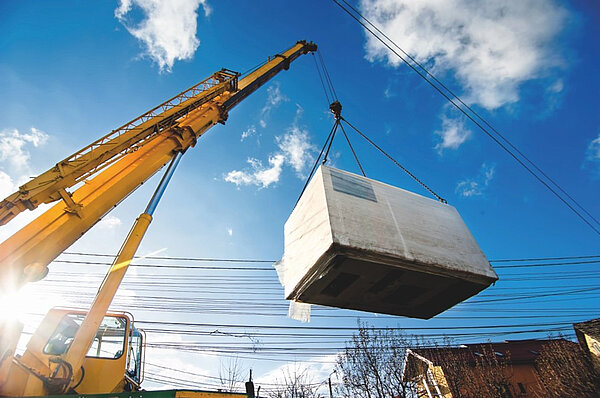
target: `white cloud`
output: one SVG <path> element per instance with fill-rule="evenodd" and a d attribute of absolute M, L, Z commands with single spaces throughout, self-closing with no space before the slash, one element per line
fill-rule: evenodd
<path fill-rule="evenodd" d="M 227 231 L 228 235 L 231 236 L 233 235 L 233 230 L 232 228 L 228 228 Z"/>
<path fill-rule="evenodd" d="M 587 163 L 591 164 L 593 169 L 594 165 L 599 176 L 600 174 L 600 133 L 597 138 L 593 139 L 588 146 L 585 159 Z M 584 167 L 586 166 L 584 163 Z"/>
<path fill-rule="evenodd" d="M 16 191 L 18 187 L 17 186 L 9 175 L 2 171 L 0 171 L 0 196 L 1 200 L 5 198 L 9 195 Z"/>
<path fill-rule="evenodd" d="M 557 94 L 563 91 L 564 87 L 564 83 L 562 79 L 558 79 L 550 86 L 549 86 L 548 90 L 550 93 L 554 93 Z"/>
<path fill-rule="evenodd" d="M 484 1 L 460 0 L 360 0 L 361 12 L 406 51 L 422 63 L 426 63 L 437 73 L 451 71 L 464 88 L 467 101 L 492 109 L 519 101 L 519 87 L 523 82 L 541 77 L 553 67 L 559 65 L 561 61 L 552 47 L 552 42 L 565 23 L 567 12 L 552 0 L 488 0 Z M 376 39 L 367 32 L 366 57 L 371 61 L 384 60 L 391 65 L 396 66 L 403 62 L 397 56 L 391 53 Z"/>
<path fill-rule="evenodd" d="M 210 9 L 205 0 L 120 0 L 120 4 L 115 11 L 115 17 L 123 24 L 130 34 L 142 42 L 145 48 L 145 54 L 158 64 L 160 71 L 170 72 L 176 60 L 191 60 L 200 43 L 196 36 L 197 28 L 198 7 L 202 6 L 207 17 L 210 13 Z M 139 8 L 145 17 L 140 21 L 133 21 L 128 17 L 134 8 Z"/>
<path fill-rule="evenodd" d="M 284 364 L 272 370 L 261 376 L 256 378 L 255 383 L 256 386 L 265 385 L 284 385 L 295 380 L 303 383 L 315 385 L 327 379 L 332 375 L 335 365 L 338 353 L 331 354 L 310 358 L 306 361 L 298 361 Z M 329 397 L 326 384 L 322 384 L 321 386 L 317 387 L 317 391 Z"/>
<path fill-rule="evenodd" d="M 251 126 L 246 129 L 246 130 L 242 132 L 241 139 L 242 143 L 246 138 L 248 138 L 256 134 L 257 130 L 256 130 L 255 126 Z"/>
<path fill-rule="evenodd" d="M 484 163 L 481 167 L 480 172 L 478 176 L 472 179 L 466 179 L 458 183 L 456 188 L 456 192 L 465 197 L 480 196 L 484 193 L 486 188 L 488 187 L 492 180 L 495 174 L 495 165 L 488 165 Z"/>
<path fill-rule="evenodd" d="M 261 111 L 261 118 L 259 122 L 260 126 L 264 129 L 267 125 L 267 119 L 273 109 L 277 108 L 280 104 L 289 100 L 280 90 L 280 83 L 276 82 L 267 88 L 267 100 L 264 106 Z"/>
<path fill-rule="evenodd" d="M 303 130 L 296 125 L 293 125 L 283 137 L 276 137 L 280 149 L 285 157 L 287 163 L 292 166 L 298 175 L 298 176 L 303 177 L 302 173 L 308 163 L 310 163 L 313 159 L 312 152 L 316 149 L 310 142 L 308 131 Z"/>
<path fill-rule="evenodd" d="M 588 147 L 588 151 L 587 156 L 588 160 L 596 161 L 600 161 L 600 135 L 599 133 L 598 137 L 591 141 Z"/>
<path fill-rule="evenodd" d="M 256 159 L 251 158 L 247 160 L 251 166 L 250 170 L 243 171 L 239 170 L 234 170 L 228 173 L 225 177 L 225 181 L 233 183 L 237 185 L 256 185 L 265 188 L 279 181 L 280 176 L 282 171 L 282 167 L 285 159 L 283 155 L 279 154 L 269 157 L 269 166 L 263 166 L 262 162 Z"/>
<path fill-rule="evenodd" d="M 298 177 L 303 178 L 304 176 L 303 172 L 308 164 L 314 159 L 312 153 L 315 149 L 314 145 L 310 142 L 308 131 L 300 128 L 295 122 L 284 135 L 275 137 L 279 149 L 269 157 L 269 166 L 264 166 L 261 161 L 250 157 L 247 161 L 250 165 L 250 168 L 243 170 L 232 170 L 224 176 L 225 181 L 233 183 L 238 186 L 243 185 L 254 185 L 265 188 L 279 181 L 284 165 L 288 165 L 294 169 Z M 301 107 L 297 112 L 297 117 L 303 112 Z"/>
<path fill-rule="evenodd" d="M 435 147 L 441 155 L 444 149 L 456 149 L 470 138 L 472 132 L 466 128 L 462 119 L 453 119 L 443 116 L 442 119 L 442 129 L 434 132 L 435 134 L 441 137 L 442 141 L 438 143 Z"/>
<path fill-rule="evenodd" d="M 20 133 L 17 129 L 3 130 L 0 134 L 0 163 L 4 163 L 4 166 L 12 169 L 17 172 L 25 172 L 29 170 L 29 165 L 30 153 L 25 147 L 30 144 L 34 147 L 38 147 L 44 145 L 48 139 L 48 135 L 44 132 L 36 128 L 32 127 L 29 133 Z"/>
<path fill-rule="evenodd" d="M 108 229 L 112 229 L 121 225 L 123 223 L 122 222 L 118 217 L 110 215 L 106 215 L 99 223 L 98 221 L 98 226 L 101 228 Z"/>

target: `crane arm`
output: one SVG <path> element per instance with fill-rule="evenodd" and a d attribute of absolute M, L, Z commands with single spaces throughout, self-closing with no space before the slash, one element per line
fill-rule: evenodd
<path fill-rule="evenodd" d="M 33 210 L 43 203 L 50 203 L 62 198 L 67 201 L 65 189 L 73 186 L 113 162 L 119 157 L 148 142 L 162 132 L 174 126 L 179 119 L 195 109 L 227 91 L 236 92 L 238 73 L 223 69 L 115 130 L 85 147 L 59 162 L 55 166 L 24 184 L 17 191 L 0 202 L 0 225 L 4 225 L 25 209 Z"/>
<path fill-rule="evenodd" d="M 40 185 L 40 198 L 45 197 L 44 201 L 63 199 L 0 245 L 0 290 L 7 287 L 19 286 L 26 282 L 42 278 L 47 272 L 47 265 L 65 250 L 113 208 L 167 163 L 178 152 L 183 152 L 195 145 L 197 139 L 217 123 L 225 121 L 230 110 L 242 100 L 263 85 L 280 71 L 289 68 L 289 63 L 301 55 L 316 50 L 316 44 L 300 41 L 286 51 L 271 58 L 262 66 L 238 81 L 238 74 L 223 70 L 221 77 L 210 76 L 216 81 L 221 81 L 201 90 L 202 82 L 137 119 L 141 127 L 161 130 L 139 141 L 128 135 L 124 142 L 135 142 L 131 148 L 120 142 L 118 133 L 112 144 L 98 144 L 102 139 L 77 153 L 94 153 L 98 156 L 88 160 L 87 166 L 78 168 L 72 163 L 73 173 L 68 177 L 61 177 L 58 165 L 33 180 L 43 185 L 42 176 L 52 174 L 54 179 L 46 183 L 55 190 Z M 36 196 L 21 196 L 21 190 L 3 201 L 0 207 L 0 216 L 14 217 L 13 209 L 26 208 Z M 84 182 L 71 194 L 64 190 L 72 182 Z M 168 108 L 155 116 L 150 115 L 162 106 Z M 161 129 L 161 123 L 167 123 Z M 122 145 L 117 148 L 117 141 Z M 111 145 L 116 148 L 111 152 Z M 81 180 L 85 176 L 90 178 Z"/>

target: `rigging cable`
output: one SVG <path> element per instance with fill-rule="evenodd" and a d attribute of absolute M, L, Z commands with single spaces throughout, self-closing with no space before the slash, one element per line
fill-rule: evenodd
<path fill-rule="evenodd" d="M 364 177 L 366 177 L 365 171 L 364 170 L 353 147 L 345 130 L 343 126 L 343 125 L 340 124 L 340 129 L 341 127 L 344 136 L 348 144 L 361 172 Z"/>
<path fill-rule="evenodd" d="M 325 65 L 325 63 L 320 51 L 321 50 L 317 50 L 317 53 L 319 57 L 324 73 L 327 82 L 332 94 L 334 101 L 337 101 L 337 95 L 332 82 L 331 78 Z"/>
<path fill-rule="evenodd" d="M 319 78 L 320 81 L 327 100 L 327 104 L 331 103 L 332 101 L 329 97 L 329 95 L 324 83 L 322 75 L 319 67 L 317 61 L 317 59 L 313 51 L 312 55 Z"/>
<path fill-rule="evenodd" d="M 407 65 L 429 84 L 452 105 L 470 120 L 482 131 L 487 135 L 535 178 L 543 185 L 595 232 L 600 236 L 600 230 L 580 213 L 575 207 L 564 198 L 513 152 L 487 129 L 483 124 L 489 125 L 486 121 L 480 122 L 475 119 L 475 117 L 482 118 L 478 115 L 474 117 L 453 100 L 449 95 L 459 98 L 446 88 L 451 95 L 445 92 L 397 51 L 388 44 L 360 19 L 367 21 L 370 25 L 375 26 L 359 12 L 350 6 L 360 17 L 358 17 L 353 14 L 337 0 L 331 0 L 362 26 L 388 49 L 402 60 Z M 512 147 L 515 147 L 508 140 L 498 133 L 496 134 Z M 583 209 L 581 205 L 574 201 L 571 196 L 566 194 L 579 207 Z M 401 48 L 394 42 L 388 38 L 397 48 Z M 600 224 L 594 217 L 590 215 L 591 219 Z M 422 65 L 418 64 L 424 71 L 425 69 Z M 589 211 L 583 210 L 587 214 L 589 215 Z M 346 0 L 340 0 L 347 4 Z M 532 164 L 532 162 L 522 155 L 526 159 Z M 561 191 L 565 190 L 559 187 Z M 522 152 L 516 151 L 520 154 Z"/>
<path fill-rule="evenodd" d="M 447 201 L 436 193 L 428 186 L 397 161 L 380 147 L 376 144 L 364 134 L 353 125 L 344 118 L 342 117 L 341 119 L 366 140 L 372 145 L 401 169 L 413 179 L 434 196 L 439 201 L 442 203 L 447 203 Z"/>
<path fill-rule="evenodd" d="M 306 189 L 309 183 L 311 178 L 318 166 L 320 160 L 332 136 L 335 132 L 335 131 L 337 124 L 336 122 L 332 128 L 317 158 L 308 176 L 301 192 L 296 201 L 295 206 L 297 205 L 299 201 Z"/>

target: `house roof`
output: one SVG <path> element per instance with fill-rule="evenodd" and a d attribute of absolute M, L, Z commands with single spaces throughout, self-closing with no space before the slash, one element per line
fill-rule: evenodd
<path fill-rule="evenodd" d="M 600 340 L 600 318 L 587 321 L 573 324 L 574 329 L 595 338 Z"/>
<path fill-rule="evenodd" d="M 481 343 L 461 345 L 457 347 L 447 347 L 416 349 L 414 351 L 435 363 L 438 359 L 449 356 L 458 357 L 467 362 L 475 364 L 477 357 L 482 357 L 492 352 L 500 359 L 506 360 L 510 364 L 523 364 L 534 363 L 545 345 L 550 342 L 559 342 L 559 344 L 572 345 L 577 345 L 573 342 L 565 339 L 542 340 L 532 339 L 526 340 L 507 340 L 503 342 Z"/>

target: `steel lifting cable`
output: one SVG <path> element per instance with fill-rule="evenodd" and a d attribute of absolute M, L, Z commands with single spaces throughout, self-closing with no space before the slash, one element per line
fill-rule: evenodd
<path fill-rule="evenodd" d="M 317 49 L 317 54 L 319 57 L 325 77 L 332 94 L 333 99 L 337 102 L 337 95 L 335 90 L 330 76 L 327 69 L 323 58 L 320 51 L 318 50 Z"/>
<path fill-rule="evenodd" d="M 366 175 L 362 166 L 355 151 L 343 126 L 340 122 L 340 127 L 346 140 L 357 163 L 360 169 L 363 176 L 366 177 Z"/>
<path fill-rule="evenodd" d="M 329 142 L 329 144 L 323 158 L 322 163 L 323 164 L 325 164 L 326 163 L 328 159 L 328 155 L 330 151 L 337 129 L 340 125 L 340 123 L 339 119 L 336 119 L 336 120 L 333 127 L 333 133 Z"/>
<path fill-rule="evenodd" d="M 323 90 L 325 94 L 326 98 L 328 104 L 332 102 L 327 91 L 321 72 L 321 71 L 318 65 L 317 59 L 314 53 L 314 52 L 310 54 L 312 54 L 315 65 Z"/>
<path fill-rule="evenodd" d="M 439 201 L 442 203 L 447 203 L 447 201 L 436 193 L 428 186 L 402 165 L 375 143 L 353 125 L 341 116 L 341 120 L 345 122 L 361 136 L 366 140 L 401 169 L 414 180 L 418 183 L 435 197 Z"/>
<path fill-rule="evenodd" d="M 337 121 L 330 131 L 324 144 L 309 174 L 304 185 L 302 190 L 299 195 L 296 201 L 295 206 L 297 205 L 299 201 L 306 189 L 314 173 L 318 166 L 320 160 L 325 150 L 328 145 L 330 140 L 335 131 L 337 125 Z"/>

